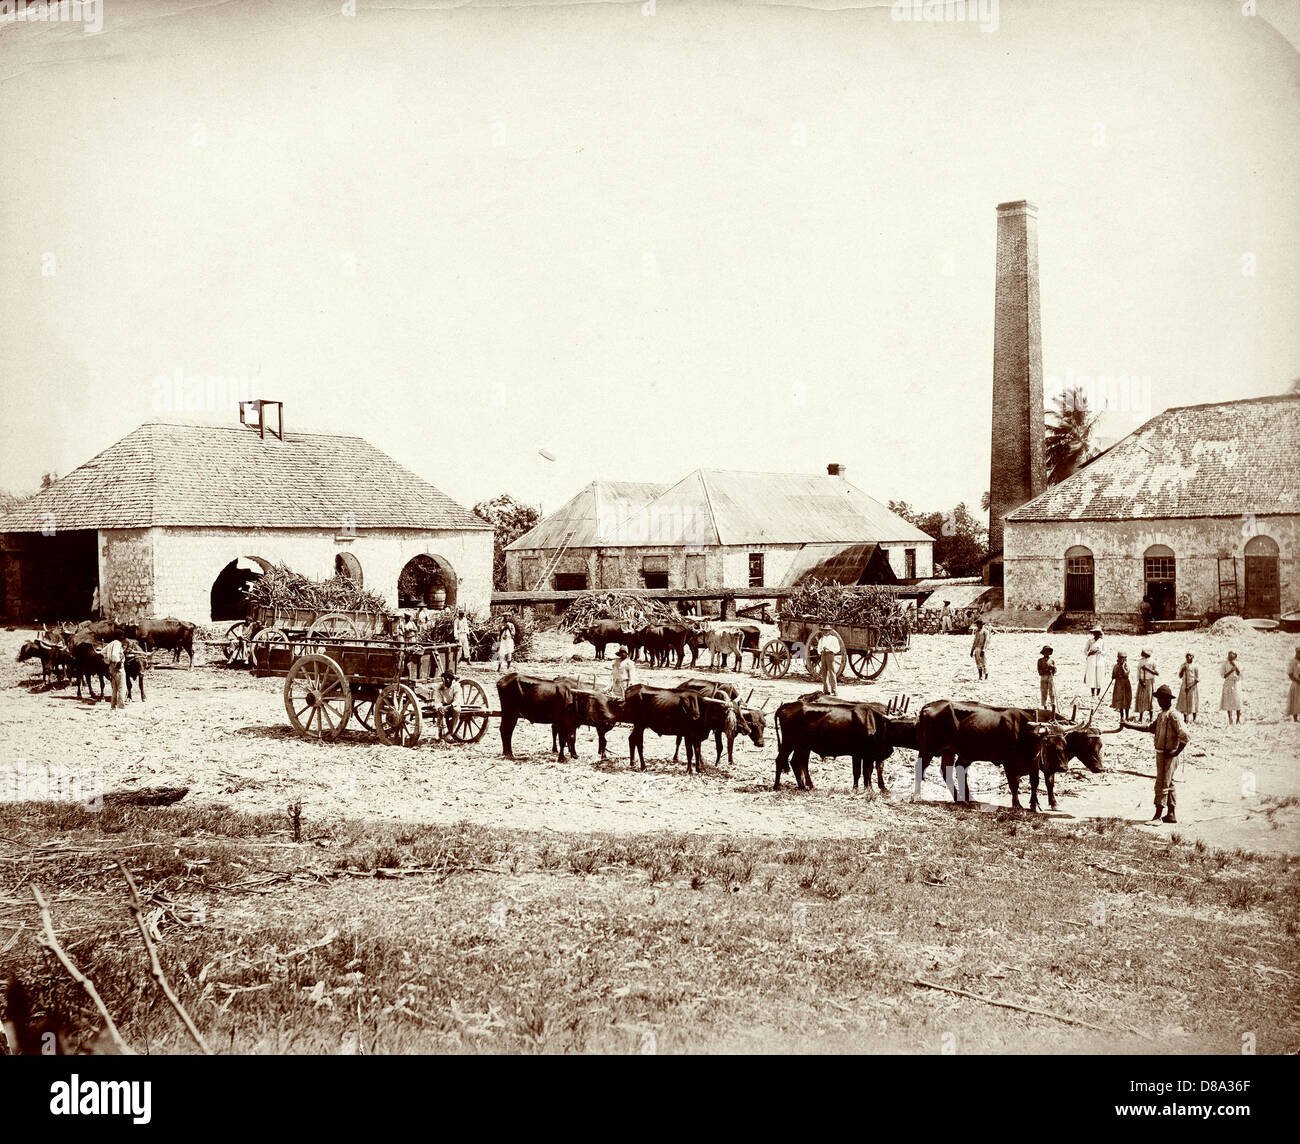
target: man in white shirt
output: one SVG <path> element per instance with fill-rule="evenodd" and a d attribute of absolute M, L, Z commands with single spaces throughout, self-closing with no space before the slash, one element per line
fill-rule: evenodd
<path fill-rule="evenodd" d="M 125 683 L 125 650 L 120 639 L 114 638 L 103 648 L 103 656 L 108 665 L 112 692 L 112 709 L 124 708 L 126 704 L 124 693 Z"/>
<path fill-rule="evenodd" d="M 832 695 L 836 694 L 836 671 L 838 659 L 845 648 L 834 628 L 829 624 L 823 624 L 818 640 L 818 648 L 824 693 Z"/>
<path fill-rule="evenodd" d="M 470 646 L 469 642 L 470 632 L 470 625 L 464 609 L 460 609 L 453 625 L 453 634 L 460 647 L 462 661 L 470 661 Z"/>

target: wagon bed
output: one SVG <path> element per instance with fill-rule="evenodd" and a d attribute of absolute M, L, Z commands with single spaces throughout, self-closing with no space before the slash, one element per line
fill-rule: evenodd
<path fill-rule="evenodd" d="M 890 652 L 898 653 L 908 650 L 911 635 L 902 623 L 893 631 L 875 626 L 832 623 L 844 646 L 836 665 L 836 677 L 842 679 L 847 668 L 860 678 L 871 680 L 878 678 L 886 666 Z M 807 674 L 814 679 L 819 677 L 817 646 L 820 629 L 826 621 L 813 617 L 792 617 L 779 620 L 779 638 L 771 640 L 763 646 L 758 658 L 760 670 L 770 678 L 780 678 L 787 674 L 793 661 L 802 656 Z"/>

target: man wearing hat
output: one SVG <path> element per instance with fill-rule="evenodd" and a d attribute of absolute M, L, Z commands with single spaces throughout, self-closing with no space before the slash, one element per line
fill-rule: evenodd
<path fill-rule="evenodd" d="M 950 601 L 944 599 L 939 619 L 940 625 L 940 631 L 944 633 L 950 633 L 953 629 L 953 620 Z"/>
<path fill-rule="evenodd" d="M 626 647 L 620 646 L 617 651 L 611 670 L 611 681 L 610 694 L 617 699 L 623 699 L 633 680 L 633 667 Z"/>
<path fill-rule="evenodd" d="M 1054 679 L 1056 667 L 1052 658 L 1053 650 L 1052 646 L 1045 646 L 1041 649 L 1040 658 L 1037 662 L 1037 668 L 1040 681 L 1040 694 L 1041 706 L 1045 709 L 1056 710 L 1056 697 Z"/>
<path fill-rule="evenodd" d="M 822 681 L 822 691 L 830 695 L 836 694 L 836 674 L 837 662 L 845 647 L 834 627 L 829 623 L 822 623 L 817 643 Z"/>
<path fill-rule="evenodd" d="M 1125 727 L 1153 734 L 1156 757 L 1155 811 L 1152 822 L 1162 820 L 1166 823 L 1176 823 L 1174 775 L 1177 757 L 1187 745 L 1188 737 L 1177 712 L 1171 709 L 1173 694 L 1168 685 L 1163 684 L 1154 692 L 1161 711 L 1150 724 L 1121 723 Z"/>
<path fill-rule="evenodd" d="M 467 662 L 470 658 L 470 624 L 464 608 L 460 608 L 453 624 L 453 637 L 460 646 L 461 658 Z"/>
<path fill-rule="evenodd" d="M 1094 627 L 1085 649 L 1085 669 L 1084 682 L 1094 697 L 1100 695 L 1102 690 L 1102 682 L 1105 665 L 1105 653 L 1102 628 Z"/>
<path fill-rule="evenodd" d="M 438 732 L 441 738 L 448 738 L 456 726 L 459 700 L 459 689 L 456 684 L 456 678 L 452 671 L 443 671 L 439 685 L 435 689 L 434 701 Z"/>

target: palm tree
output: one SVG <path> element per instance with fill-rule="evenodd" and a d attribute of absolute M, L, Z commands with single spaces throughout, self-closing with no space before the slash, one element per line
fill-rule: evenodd
<path fill-rule="evenodd" d="M 1095 454 L 1096 450 L 1092 442 L 1092 435 L 1100 415 L 1090 412 L 1086 393 L 1080 386 L 1063 391 L 1056 399 L 1056 407 L 1050 411 L 1046 432 L 1045 455 L 1049 484 L 1059 483 L 1071 475 Z"/>

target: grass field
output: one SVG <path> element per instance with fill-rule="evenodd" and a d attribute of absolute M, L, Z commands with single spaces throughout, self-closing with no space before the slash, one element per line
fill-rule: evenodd
<path fill-rule="evenodd" d="M 87 998 L 40 948 L 32 882 L 45 888 L 61 943 L 98 988 L 128 1041 L 141 1052 L 194 1051 L 182 1025 L 148 979 L 144 949 L 129 916 L 119 858 L 133 870 L 158 935 L 163 968 L 213 1049 L 219 1052 L 676 1052 L 717 1050 L 1163 1052 L 1239 1053 L 1248 1034 L 1261 1054 L 1300 1049 L 1297 937 L 1300 879 L 1295 858 L 1224 851 L 1109 820 L 1080 821 L 932 805 L 912 808 L 905 831 L 880 831 L 874 838 L 773 839 L 666 832 L 643 835 L 509 830 L 470 824 L 402 824 L 243 814 L 223 806 L 112 809 L 95 814 L 69 803 L 0 804 L 0 977 L 24 981 L 40 1007 L 65 1013 L 75 1040 L 99 1026 Z M 1056 1014 L 1036 1016 L 919 985 L 918 980 Z"/>

